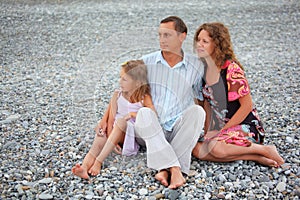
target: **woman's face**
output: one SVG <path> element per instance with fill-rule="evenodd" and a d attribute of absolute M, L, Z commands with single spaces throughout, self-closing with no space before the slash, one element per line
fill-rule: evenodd
<path fill-rule="evenodd" d="M 215 47 L 214 43 L 212 39 L 209 35 L 209 33 L 205 30 L 201 30 L 198 36 L 196 44 L 196 49 L 198 56 L 198 57 L 202 58 L 213 57 L 214 52 L 215 48 Z"/>
<path fill-rule="evenodd" d="M 133 80 L 129 75 L 125 73 L 124 69 L 121 69 L 120 74 L 119 84 L 122 91 L 125 92 L 132 92 L 137 88 L 136 85 L 136 81 Z"/>

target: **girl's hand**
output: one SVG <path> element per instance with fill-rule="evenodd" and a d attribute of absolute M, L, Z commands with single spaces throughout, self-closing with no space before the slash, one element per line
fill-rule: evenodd
<path fill-rule="evenodd" d="M 135 118 L 136 117 L 136 113 L 132 112 L 128 113 L 128 114 L 124 116 L 124 119 L 127 121 L 131 119 L 131 118 Z"/>
<path fill-rule="evenodd" d="M 95 131 L 98 136 L 102 137 L 106 135 L 107 125 L 107 124 L 104 120 L 100 120 L 100 121 L 95 128 Z"/>
<path fill-rule="evenodd" d="M 122 154 L 122 149 L 119 144 L 115 146 L 117 147 L 114 148 L 114 152 L 120 155 Z"/>
<path fill-rule="evenodd" d="M 124 116 L 124 119 L 127 121 L 131 119 L 131 116 L 129 112 L 128 114 Z"/>

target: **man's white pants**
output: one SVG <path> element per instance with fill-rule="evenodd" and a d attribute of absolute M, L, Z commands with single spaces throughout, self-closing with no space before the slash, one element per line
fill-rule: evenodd
<path fill-rule="evenodd" d="M 137 115 L 135 125 L 138 141 L 141 139 L 146 142 L 147 154 L 147 163 L 148 167 L 158 170 L 167 169 L 176 166 L 180 167 L 183 173 L 188 174 L 190 169 L 191 157 L 191 153 L 203 129 L 205 118 L 205 112 L 201 106 L 193 105 L 184 111 L 181 117 L 178 118 L 174 126 L 172 131 L 164 131 L 159 122 L 156 113 L 152 110 L 145 107 L 140 109 Z"/>

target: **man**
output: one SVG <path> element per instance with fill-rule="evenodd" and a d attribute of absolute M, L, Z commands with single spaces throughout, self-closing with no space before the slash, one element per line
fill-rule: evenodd
<path fill-rule="evenodd" d="M 202 100 L 201 90 L 203 71 L 203 67 L 200 63 L 197 57 L 185 54 L 182 49 L 182 45 L 187 36 L 187 28 L 183 21 L 177 16 L 171 16 L 162 20 L 159 27 L 159 40 L 161 50 L 142 57 L 147 66 L 149 83 L 151 88 L 151 93 L 153 101 L 157 114 L 153 110 L 146 108 L 141 108 L 137 114 L 135 128 L 137 134 L 138 140 L 142 139 L 145 143 L 147 148 L 147 166 L 160 171 L 154 176 L 158 181 L 172 189 L 182 186 L 185 182 L 184 174 L 189 174 L 191 158 L 191 153 L 202 131 L 205 119 L 205 113 L 201 106 L 195 105 L 194 98 Z"/>

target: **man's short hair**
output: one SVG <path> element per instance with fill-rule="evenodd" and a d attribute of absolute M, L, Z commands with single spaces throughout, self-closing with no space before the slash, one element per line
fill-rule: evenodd
<path fill-rule="evenodd" d="M 164 19 L 159 23 L 163 24 L 162 23 L 174 22 L 175 28 L 176 31 L 180 33 L 187 33 L 187 27 L 185 23 L 184 23 L 182 19 L 176 16 L 170 16 Z"/>

